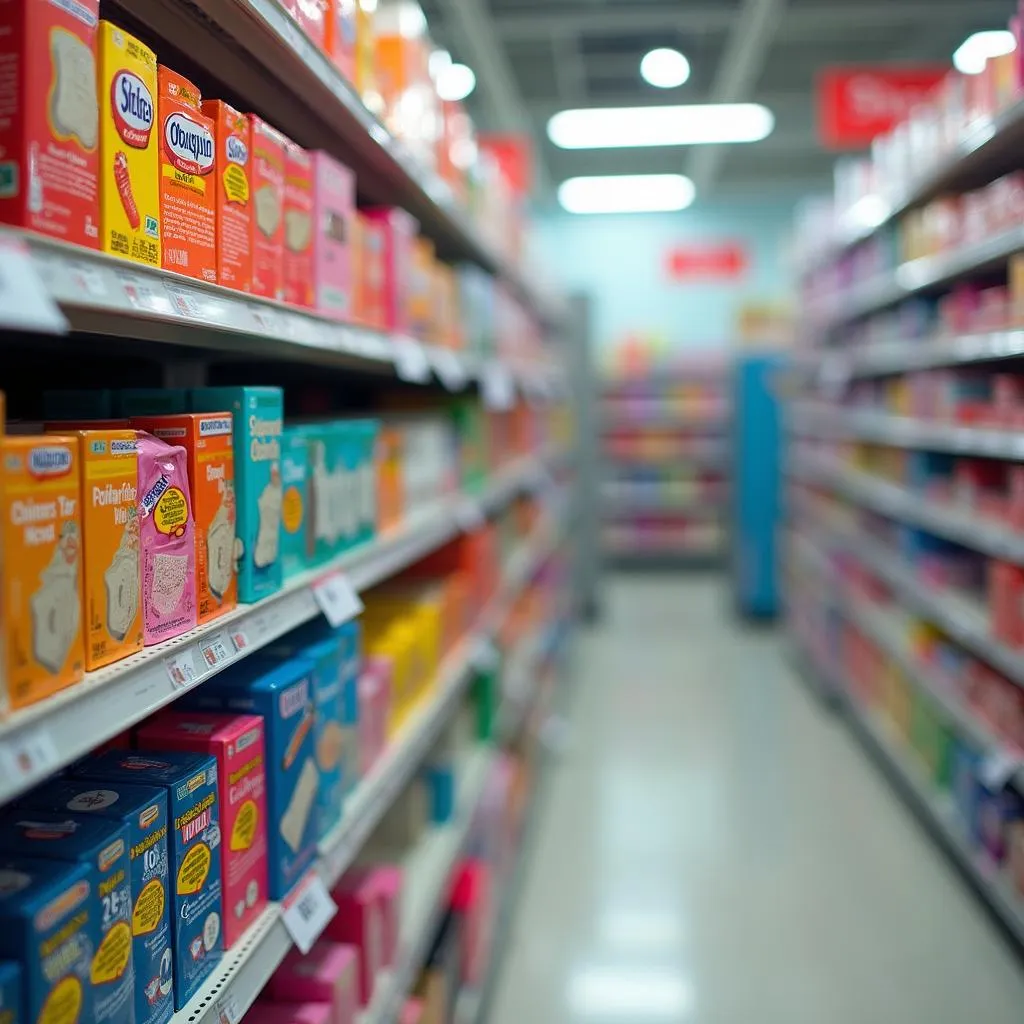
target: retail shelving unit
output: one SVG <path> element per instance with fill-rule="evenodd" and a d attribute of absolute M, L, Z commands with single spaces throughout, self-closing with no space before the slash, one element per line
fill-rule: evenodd
<path fill-rule="evenodd" d="M 843 710 L 853 729 L 1011 936 L 1024 946 L 1024 630 L 1020 601 L 1024 588 L 1024 442 L 1018 397 L 1024 362 L 1014 261 L 1024 250 L 1024 227 L 1000 218 L 1003 204 L 986 202 L 998 189 L 1016 186 L 1000 176 L 1019 170 L 1024 108 L 1019 100 L 996 116 L 975 120 L 946 154 L 882 197 L 885 213 L 868 225 L 841 215 L 832 236 L 804 248 L 802 350 L 803 394 L 789 405 L 787 608 L 789 627 L 803 667 Z M 927 225 L 942 222 L 945 242 L 925 254 L 918 250 Z"/>
<path fill-rule="evenodd" d="M 617 564 L 646 563 L 654 565 L 717 561 L 723 554 L 723 527 L 729 495 L 729 434 L 731 422 L 725 364 L 698 362 L 666 372 L 608 382 L 601 393 L 600 428 L 605 469 L 601 485 L 602 543 L 604 554 Z"/>

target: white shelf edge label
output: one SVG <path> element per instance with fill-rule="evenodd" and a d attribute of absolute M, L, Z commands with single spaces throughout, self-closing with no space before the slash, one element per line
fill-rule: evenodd
<path fill-rule="evenodd" d="M 119 270 L 118 274 L 125 297 L 131 306 L 142 311 L 167 315 L 173 315 L 175 311 L 171 301 L 165 289 L 161 289 L 153 285 L 143 276 Z"/>
<path fill-rule="evenodd" d="M 337 911 L 337 907 L 330 895 L 322 877 L 313 869 L 284 902 L 283 922 L 292 939 L 303 955 L 307 954 Z"/>
<path fill-rule="evenodd" d="M 337 627 L 357 616 L 363 611 L 363 603 L 347 575 L 338 571 L 329 574 L 314 583 L 312 587 L 314 597 L 318 605 L 332 627 Z"/>
<path fill-rule="evenodd" d="M 440 349 L 432 352 L 432 360 L 435 372 L 443 385 L 448 390 L 454 392 L 460 391 L 466 387 L 468 376 L 462 359 L 456 352 Z"/>
<path fill-rule="evenodd" d="M 193 659 L 191 646 L 187 646 L 178 652 L 164 659 L 164 664 L 173 689 L 187 689 L 194 685 L 198 679 Z"/>
<path fill-rule="evenodd" d="M 430 381 L 431 371 L 430 363 L 425 349 L 416 339 L 407 337 L 395 338 L 392 345 L 394 363 L 397 375 L 406 382 L 422 384 Z"/>
<path fill-rule="evenodd" d="M 249 647 L 250 643 L 246 631 L 241 628 L 236 628 L 230 632 L 230 639 L 236 653 L 240 653 Z"/>
<path fill-rule="evenodd" d="M 217 1024 L 240 1024 L 243 1018 L 243 1014 L 238 1005 L 237 997 L 232 993 L 230 993 L 218 1000 L 215 1008 Z"/>
<path fill-rule="evenodd" d="M 36 728 L 27 732 L 13 741 L 2 745 L 2 765 L 5 776 L 11 781 L 30 780 L 36 779 L 55 770 L 60 762 L 60 756 L 52 736 L 46 728 Z"/>
<path fill-rule="evenodd" d="M 235 650 L 237 650 L 225 634 L 220 633 L 200 643 L 200 651 L 207 667 L 213 669 L 218 668 L 231 659 Z"/>
<path fill-rule="evenodd" d="M 6 327 L 54 333 L 65 333 L 68 328 L 68 323 L 51 296 L 27 247 L 20 239 L 4 238 L 0 240 L 0 323 Z"/>

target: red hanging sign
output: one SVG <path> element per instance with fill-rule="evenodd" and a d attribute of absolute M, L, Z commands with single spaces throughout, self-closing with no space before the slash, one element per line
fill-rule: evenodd
<path fill-rule="evenodd" d="M 715 244 L 682 245 L 674 247 L 669 251 L 666 264 L 669 277 L 677 281 L 696 279 L 735 279 L 744 274 L 748 266 L 748 257 L 745 247 L 735 241 Z"/>

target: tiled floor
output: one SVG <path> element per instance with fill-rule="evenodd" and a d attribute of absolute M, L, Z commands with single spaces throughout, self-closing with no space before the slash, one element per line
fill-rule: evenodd
<path fill-rule="evenodd" d="M 846 730 L 818 706 L 790 671 L 775 633 L 735 626 L 720 585 L 711 575 L 687 578 L 627 576 L 611 583 L 604 623 L 581 641 L 570 741 L 553 772 L 490 1024 L 968 1024 L 1020 1024 L 1024 1019 L 1024 963 L 1010 950 L 971 894 Z"/>

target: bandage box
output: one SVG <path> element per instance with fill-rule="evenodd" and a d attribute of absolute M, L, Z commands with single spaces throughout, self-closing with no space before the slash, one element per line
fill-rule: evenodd
<path fill-rule="evenodd" d="M 93 887 L 91 867 L 83 863 L 66 863 L 35 858 L 0 856 L 0 958 L 17 961 L 22 967 L 22 1012 L 26 1024 L 58 1020 L 83 1024 L 97 1020 L 90 981 L 91 961 L 97 945 L 98 919 L 98 897 Z"/>
<path fill-rule="evenodd" d="M 266 768 L 263 720 L 257 716 L 191 712 L 165 711 L 140 728 L 137 734 L 137 747 L 146 750 L 180 750 L 211 754 L 216 760 L 219 784 L 219 814 L 223 841 L 220 846 L 225 948 L 231 949 L 262 911 L 267 902 L 267 863 Z"/>
<path fill-rule="evenodd" d="M 278 591 L 282 582 L 282 564 L 280 555 L 282 510 L 281 441 L 283 430 L 283 391 L 278 387 L 225 387 L 198 389 L 191 393 L 192 407 L 197 412 L 231 411 L 233 419 L 233 430 L 236 509 L 236 535 L 240 544 L 240 554 L 236 554 L 239 600 L 250 603 L 260 600 Z"/>
<path fill-rule="evenodd" d="M 358 0 L 328 0 L 325 15 L 325 52 L 335 66 L 350 84 L 355 83 L 356 28 Z"/>
<path fill-rule="evenodd" d="M 99 235 L 99 105 L 96 88 L 96 29 L 99 12 L 99 0 L 85 0 L 76 4 L 9 2 L 0 7 L 0 59 L 5 67 L 4 114 L 0 126 L 0 221 L 96 249 Z"/>
<path fill-rule="evenodd" d="M 252 165 L 251 178 L 253 212 L 251 236 L 252 268 L 251 292 L 256 295 L 277 300 L 284 298 L 284 251 L 285 229 L 284 221 L 285 137 L 259 117 L 251 114 Z"/>
<path fill-rule="evenodd" d="M 124 824 L 128 830 L 133 941 L 132 956 L 135 975 L 135 1024 L 165 1024 L 173 1014 L 173 979 L 169 913 L 168 824 L 166 791 L 157 787 L 116 783 L 97 783 L 85 780 L 59 779 L 46 783 L 19 800 L 18 807 L 32 807 L 78 815 L 92 814 Z"/>
<path fill-rule="evenodd" d="M 355 535 L 356 513 L 354 494 L 354 479 L 349 476 L 345 460 L 343 431 L 336 422 L 327 421 L 302 425 L 308 444 L 310 512 L 310 532 L 312 539 L 313 565 L 323 564 L 342 552 Z"/>
<path fill-rule="evenodd" d="M 384 322 L 383 326 L 389 330 L 401 333 L 409 333 L 411 329 L 409 310 L 409 302 L 411 283 L 412 249 L 417 233 L 417 222 L 408 212 L 396 207 L 382 207 L 363 210 L 363 215 L 371 226 L 375 226 L 380 231 L 379 242 L 382 246 L 382 261 L 383 279 L 380 297 L 383 301 Z"/>
<path fill-rule="evenodd" d="M 128 753 L 112 751 L 80 761 L 73 769 L 75 776 L 111 783 L 123 782 L 164 788 L 168 795 L 168 812 L 170 825 L 169 866 L 173 881 L 170 911 L 173 955 L 174 1001 L 176 1011 L 184 1007 L 216 967 L 223 952 L 222 913 L 222 888 L 219 849 L 222 840 L 217 799 L 217 768 L 213 757 L 181 752 L 148 752 Z"/>
<path fill-rule="evenodd" d="M 270 899 L 282 900 L 310 866 L 316 856 L 317 830 L 316 805 L 319 781 L 315 752 L 313 689 L 313 664 L 300 658 L 282 662 L 257 654 L 228 669 L 184 697 L 189 705 L 204 710 L 228 710 L 258 715 L 263 717 L 267 757 L 268 870 Z"/>
<path fill-rule="evenodd" d="M 12 961 L 0 961 L 0 1024 L 19 1024 L 25 1019 L 22 1004 L 22 970 L 19 963 Z"/>
<path fill-rule="evenodd" d="M 358 949 L 360 957 L 359 983 L 360 1005 L 365 1007 L 371 1000 L 377 975 L 384 965 L 381 911 L 376 879 L 372 870 L 355 868 L 349 870 L 331 893 L 339 910 L 326 926 L 324 934 L 329 940 L 354 946 Z"/>
<path fill-rule="evenodd" d="M 316 292 L 314 276 L 314 180 L 311 154 L 290 140 L 285 141 L 284 215 L 284 301 L 298 306 L 310 308 L 315 305 Z"/>
<path fill-rule="evenodd" d="M 216 224 L 217 284 L 249 292 L 252 285 L 252 242 L 251 129 L 248 117 L 222 100 L 207 100 L 202 102 L 202 112 L 213 120 L 216 151 L 214 182 L 216 193 Z"/>
<path fill-rule="evenodd" d="M 355 173 L 324 152 L 312 153 L 313 167 L 315 210 L 313 219 L 314 231 L 313 277 L 315 285 L 315 307 L 320 314 L 339 319 L 349 319 L 353 314 L 352 234 L 352 224 L 355 214 Z M 335 6 L 340 0 L 331 0 Z"/>
<path fill-rule="evenodd" d="M 201 96 L 197 87 L 189 80 L 161 64 L 158 68 L 158 113 L 160 132 L 160 211 L 162 230 L 162 267 L 211 283 L 217 282 L 216 237 L 216 195 L 214 122 L 201 111 Z"/>
<path fill-rule="evenodd" d="M 139 417 L 132 420 L 132 425 L 170 444 L 182 446 L 186 450 L 189 484 L 195 528 L 197 619 L 199 624 L 212 620 L 235 607 L 237 603 L 237 583 L 235 571 L 236 508 L 232 414 L 227 411 L 160 417 Z"/>
<path fill-rule="evenodd" d="M 317 1003 L 328 1005 L 331 1009 L 330 1024 L 354 1024 L 359 1009 L 358 990 L 358 953 L 354 947 L 320 940 L 304 957 L 298 950 L 291 951 L 272 977 L 269 986 L 271 998 L 276 1002 L 288 1004 Z"/>
<path fill-rule="evenodd" d="M 81 680 L 84 669 L 84 652 L 81 613 L 82 578 L 81 549 L 82 541 L 78 441 L 74 436 L 56 435 L 41 437 L 7 435 L 2 441 L 4 539 L 3 616 L 6 652 L 6 698 L 9 709 L 16 709 L 40 700 Z"/>
<path fill-rule="evenodd" d="M 99 924 L 90 970 L 95 1019 L 113 1024 L 131 1024 L 134 1020 L 134 995 L 135 977 L 132 958 L 132 899 L 130 877 L 128 828 L 122 823 L 89 815 L 79 815 L 28 808 L 15 808 L 6 810 L 0 822 L 0 850 L 5 855 L 86 864 L 89 868 L 92 893 L 92 916 Z"/>
<path fill-rule="evenodd" d="M 285 580 L 301 572 L 313 564 L 312 539 L 309 534 L 311 525 L 309 501 L 308 462 L 308 441 L 304 429 L 288 426 L 283 431 L 281 468 L 283 489 L 282 508 L 282 569 Z"/>
<path fill-rule="evenodd" d="M 159 150 L 158 133 L 154 131 L 156 119 L 157 63 L 155 54 L 133 36 L 109 22 L 101 19 L 98 34 L 100 118 L 100 246 L 103 251 L 155 267 L 161 266 Z"/>

